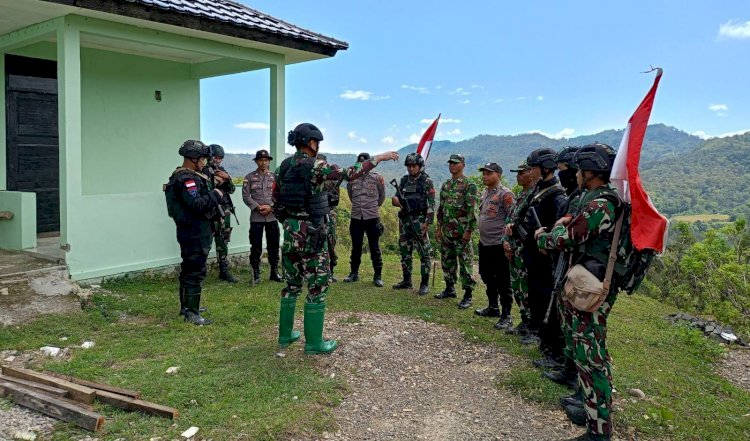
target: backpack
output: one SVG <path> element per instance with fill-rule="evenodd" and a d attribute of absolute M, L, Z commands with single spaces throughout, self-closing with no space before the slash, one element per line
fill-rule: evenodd
<path fill-rule="evenodd" d="M 630 203 L 623 203 L 620 216 L 623 216 L 623 223 L 617 253 L 617 257 L 615 269 L 616 273 L 619 265 L 622 269 L 622 273 L 618 272 L 618 280 L 617 287 L 630 295 L 637 290 L 645 277 L 653 261 L 656 252 L 650 249 L 638 250 L 634 247 L 630 233 L 632 220 L 632 212 Z"/>

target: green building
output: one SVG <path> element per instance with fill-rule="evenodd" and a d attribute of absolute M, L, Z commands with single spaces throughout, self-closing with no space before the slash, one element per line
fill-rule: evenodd
<path fill-rule="evenodd" d="M 285 130 L 285 67 L 290 64 L 331 57 L 348 47 L 346 43 L 303 29 L 229 0 L 0 0 L 0 99 L 0 212 L 12 213 L 12 219 L 0 219 L 0 248 L 16 250 L 35 249 L 40 241 L 52 242 L 67 266 L 72 279 L 81 280 L 174 264 L 180 261 L 174 226 L 166 212 L 162 188 L 173 168 L 181 163 L 176 149 L 185 139 L 200 139 L 200 79 L 263 69 L 269 71 L 270 148 L 275 159 L 284 158 Z M 239 194 L 235 194 L 240 222 L 237 231 L 247 231 L 249 214 Z M 243 252 L 249 248 L 247 234 L 236 234 L 230 252 Z"/>

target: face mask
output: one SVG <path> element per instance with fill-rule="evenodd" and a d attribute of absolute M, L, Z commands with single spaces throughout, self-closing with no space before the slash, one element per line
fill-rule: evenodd
<path fill-rule="evenodd" d="M 558 176 L 563 187 L 570 191 L 578 187 L 578 184 L 576 176 L 576 170 L 571 168 L 566 169 L 558 171 Z"/>

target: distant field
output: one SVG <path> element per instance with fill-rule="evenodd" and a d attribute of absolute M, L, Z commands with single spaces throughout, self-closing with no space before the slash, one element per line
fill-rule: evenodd
<path fill-rule="evenodd" d="M 725 222 L 729 221 L 730 216 L 721 214 L 702 214 L 698 215 L 686 215 L 674 216 L 671 220 L 677 221 L 681 221 L 691 223 L 699 221 L 705 222 L 718 221 Z"/>

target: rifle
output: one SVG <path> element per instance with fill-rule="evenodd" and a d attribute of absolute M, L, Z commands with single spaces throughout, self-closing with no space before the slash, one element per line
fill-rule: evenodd
<path fill-rule="evenodd" d="M 559 253 L 554 272 L 554 285 L 551 298 L 546 311 L 543 323 L 547 325 L 555 299 L 562 292 L 567 264 L 565 260 L 565 253 L 561 251 Z"/>
<path fill-rule="evenodd" d="M 403 213 L 403 220 L 409 225 L 409 229 L 413 236 L 414 236 L 417 247 L 420 253 L 420 255 L 424 255 L 426 250 L 425 249 L 422 242 L 422 234 L 418 227 L 416 226 L 413 218 L 408 208 L 401 206 L 401 213 Z M 392 179 L 389 183 L 396 189 L 396 194 L 400 202 L 406 200 L 396 180 Z"/>

